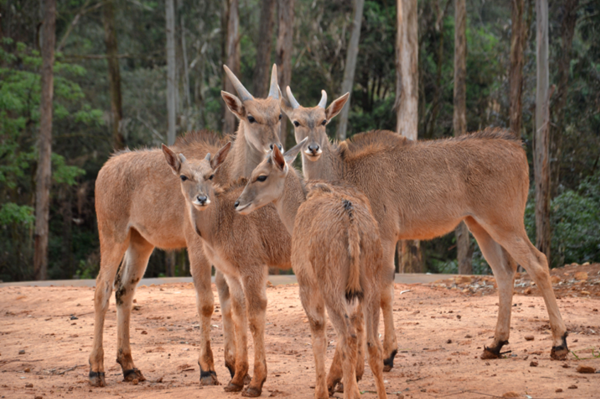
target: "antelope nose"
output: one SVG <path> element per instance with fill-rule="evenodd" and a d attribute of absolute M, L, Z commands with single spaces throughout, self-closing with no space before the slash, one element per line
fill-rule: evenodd
<path fill-rule="evenodd" d="M 203 195 L 199 195 L 198 197 L 197 195 L 197 199 L 200 204 L 203 205 L 205 204 L 207 200 L 207 196 Z"/>
<path fill-rule="evenodd" d="M 239 201 L 237 201 L 234 203 L 234 207 L 237 208 L 239 205 Z"/>
<path fill-rule="evenodd" d="M 314 155 L 316 155 L 319 149 L 319 145 L 317 144 L 312 144 L 308 145 L 308 150 Z"/>

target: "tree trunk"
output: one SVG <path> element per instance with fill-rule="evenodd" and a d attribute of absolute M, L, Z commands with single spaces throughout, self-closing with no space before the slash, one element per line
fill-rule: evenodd
<path fill-rule="evenodd" d="M 510 55 L 510 61 L 509 84 L 510 89 L 509 108 L 509 121 L 510 129 L 517 137 L 521 137 L 522 113 L 522 93 L 523 79 L 522 72 L 524 59 L 523 58 L 523 50 L 526 37 L 525 24 L 523 17 L 524 7 L 524 0 L 512 0 L 511 5 L 511 13 L 512 25 Z"/>
<path fill-rule="evenodd" d="M 337 136 L 338 140 L 345 140 L 347 132 L 348 116 L 351 103 L 351 97 L 358 52 L 362 18 L 363 12 L 364 0 L 354 0 L 354 11 L 351 38 L 348 46 L 342 86 L 341 94 L 350 93 L 347 103 L 348 103 L 341 111 L 338 124 Z"/>
<path fill-rule="evenodd" d="M 111 118 L 113 135 L 113 148 L 117 150 L 124 148 L 125 142 L 121 128 L 121 124 L 123 113 L 122 108 L 121 82 L 118 55 L 118 50 L 117 39 L 115 31 L 114 12 L 114 0 L 108 0 L 104 3 L 103 10 L 102 19 L 104 27 L 105 39 L 109 78 L 109 83 L 111 102 Z"/>
<path fill-rule="evenodd" d="M 293 28 L 295 15 L 294 10 L 295 4 L 295 0 L 278 0 L 278 34 L 276 48 L 276 61 L 278 68 L 278 81 L 281 88 L 285 91 L 285 87 L 290 86 L 292 71 L 291 60 L 293 48 Z M 290 148 L 287 144 L 289 130 L 291 126 L 284 114 L 281 126 L 280 139 L 285 148 Z"/>
<path fill-rule="evenodd" d="M 564 110 L 568 95 L 568 88 L 570 69 L 572 43 L 577 19 L 576 11 L 578 6 L 579 0 L 567 0 L 564 4 L 560 31 L 561 37 L 561 47 L 557 54 L 556 63 L 558 66 L 558 85 L 556 93 L 556 97 L 552 105 L 551 111 L 552 123 L 550 127 L 550 159 L 552 159 L 551 166 L 551 197 L 557 196 L 558 192 L 560 173 L 560 165 L 562 137 L 562 133 L 564 129 Z"/>
<path fill-rule="evenodd" d="M 537 49 L 536 53 L 537 65 L 536 104 L 536 129 L 534 137 L 534 151 L 535 197 L 536 241 L 536 245 L 540 251 L 544 253 L 550 262 L 551 227 L 549 217 L 550 189 L 549 150 L 549 97 L 548 34 L 548 5 L 547 0 L 536 0 Z"/>
<path fill-rule="evenodd" d="M 466 34 L 466 4 L 465 0 L 455 0 L 455 43 L 454 66 L 454 97 L 453 125 L 455 137 L 466 133 L 466 55 L 467 51 Z M 458 265 L 458 270 L 459 274 L 472 274 L 472 251 L 468 229 L 463 221 L 461 222 L 455 231 L 457 249 Z"/>
<path fill-rule="evenodd" d="M 225 63 L 235 75 L 239 77 L 240 71 L 239 25 L 239 0 L 224 0 L 225 30 L 225 41 L 224 54 Z M 223 109 L 224 113 L 223 120 L 223 134 L 233 134 L 236 130 L 236 118 L 224 105 Z M 223 70 L 224 90 L 233 94 L 237 94 L 232 84 L 227 77 Z"/>
<path fill-rule="evenodd" d="M 269 77 L 271 61 L 272 38 L 274 23 L 273 17 L 276 0 L 263 0 L 261 10 L 260 19 L 259 34 L 257 42 L 257 47 L 256 64 L 254 72 L 253 85 L 253 95 L 259 98 L 266 98 L 269 88 Z M 281 86 L 282 90 L 285 91 L 285 86 Z"/>
<path fill-rule="evenodd" d="M 166 27 L 167 43 L 166 47 L 167 57 L 167 99 L 168 121 L 168 129 L 167 138 L 169 146 L 174 144 L 176 136 L 177 91 L 177 87 L 175 49 L 175 23 L 174 0 L 166 0 Z"/>
<path fill-rule="evenodd" d="M 396 132 L 412 140 L 417 140 L 418 130 L 418 39 L 417 6 L 417 0 L 397 0 L 397 24 L 396 47 L 396 96 L 395 107 L 397 119 Z M 398 243 L 397 251 L 398 253 L 399 273 L 418 273 L 422 271 L 422 260 L 419 240 L 403 240 Z"/>
<path fill-rule="evenodd" d="M 38 162 L 36 174 L 35 234 L 34 255 L 34 279 L 39 280 L 47 280 L 49 219 L 49 210 L 51 179 L 52 126 L 53 80 L 53 70 L 55 41 L 56 11 L 56 0 L 46 0 L 43 4 L 42 46 L 41 50 L 42 56 L 41 85 L 40 120 L 40 131 L 38 145 Z"/>

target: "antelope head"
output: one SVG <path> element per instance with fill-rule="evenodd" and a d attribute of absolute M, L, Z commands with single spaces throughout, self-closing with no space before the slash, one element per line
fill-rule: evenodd
<path fill-rule="evenodd" d="M 212 182 L 215 172 L 225 159 L 231 147 L 231 142 L 229 142 L 219 150 L 215 156 L 211 158 L 211 154 L 209 152 L 204 159 L 199 160 L 195 159 L 187 160 L 182 153 L 176 154 L 168 147 L 162 144 L 162 150 L 166 160 L 175 175 L 179 177 L 181 185 L 182 192 L 186 201 L 192 204 L 194 208 L 200 211 L 205 210 L 211 202 L 211 199 L 214 195 L 214 190 Z"/>
<path fill-rule="evenodd" d="M 248 142 L 259 151 L 267 153 L 277 145 L 282 150 L 282 146 L 279 138 L 280 124 L 282 115 L 280 105 L 280 92 L 277 80 L 277 68 L 275 63 L 272 70 L 269 96 L 265 99 L 254 98 L 225 64 L 224 69 L 229 79 L 233 85 L 240 98 L 225 91 L 220 92 L 229 110 L 236 116 L 244 127 L 245 136 Z"/>
<path fill-rule="evenodd" d="M 284 154 L 276 146 L 272 151 L 254 170 L 245 188 L 235 204 L 236 211 L 242 215 L 246 215 L 280 198 L 283 193 L 285 183 L 285 179 L 289 171 L 290 166 L 305 143 L 307 139 L 305 139 Z"/>
<path fill-rule="evenodd" d="M 307 138 L 307 144 L 304 153 L 307 158 L 312 161 L 316 161 L 321 157 L 323 147 L 328 144 L 328 138 L 326 132 L 326 126 L 342 109 L 349 97 L 349 92 L 332 102 L 330 106 L 326 109 L 327 97 L 326 91 L 322 90 L 322 97 L 319 103 L 316 107 L 308 108 L 302 107 L 294 97 L 289 86 L 286 89 L 288 98 L 281 97 L 281 107 L 292 122 L 294 126 L 296 142 L 299 143 Z"/>

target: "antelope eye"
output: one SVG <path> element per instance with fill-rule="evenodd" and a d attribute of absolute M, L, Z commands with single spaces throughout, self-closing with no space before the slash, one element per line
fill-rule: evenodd
<path fill-rule="evenodd" d="M 294 121 L 293 123 L 295 127 L 299 127 L 300 125 L 298 121 Z"/>
<path fill-rule="evenodd" d="M 283 119 L 282 118 L 282 114 L 279 115 L 279 120 Z"/>
<path fill-rule="evenodd" d="M 326 118 L 325 120 L 323 120 L 321 124 L 324 126 L 325 126 L 327 122 Z"/>
<path fill-rule="evenodd" d="M 181 175 L 180 178 L 183 183 L 185 181 L 188 180 L 187 176 L 183 175 Z"/>
<path fill-rule="evenodd" d="M 248 117 L 248 121 L 251 123 L 252 123 L 256 122 L 255 118 L 253 116 L 249 115 Z"/>
<path fill-rule="evenodd" d="M 213 180 L 214 174 L 211 174 L 209 178 L 209 180 Z"/>
<path fill-rule="evenodd" d="M 267 177 L 266 175 L 260 175 L 262 176 L 258 176 L 256 180 L 260 182 L 262 182 L 266 181 Z"/>

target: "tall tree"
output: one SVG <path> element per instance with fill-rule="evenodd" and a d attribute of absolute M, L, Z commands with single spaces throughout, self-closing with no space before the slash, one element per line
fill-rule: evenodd
<path fill-rule="evenodd" d="M 34 277 L 38 280 L 43 280 L 47 278 L 49 221 L 49 210 L 51 179 L 51 168 L 53 103 L 53 75 L 56 17 L 56 0 L 44 0 L 43 5 L 42 42 L 41 98 L 40 107 L 40 128 L 38 144 L 38 162 L 36 174 L 35 234 L 34 255 Z"/>
<path fill-rule="evenodd" d="M 523 17 L 524 7 L 524 0 L 511 0 L 511 16 L 512 24 L 510 54 L 510 61 L 509 84 L 510 88 L 509 109 L 509 121 L 510 129 L 517 137 L 521 137 L 522 111 L 522 95 L 523 77 L 522 73 L 523 67 L 523 52 L 527 34 L 525 27 L 525 22 Z"/>
<path fill-rule="evenodd" d="M 239 0 L 224 0 L 224 14 L 225 36 L 224 57 L 225 63 L 236 76 L 239 76 L 240 70 L 240 56 L 239 33 Z M 223 110 L 224 114 L 223 119 L 224 121 L 222 130 L 224 134 L 231 134 L 235 133 L 236 123 L 235 117 L 224 105 Z M 235 93 L 234 87 L 223 71 L 224 90 L 231 93 Z"/>
<path fill-rule="evenodd" d="M 274 23 L 274 16 L 275 0 L 263 0 L 261 10 L 259 32 L 256 51 L 256 64 L 254 72 L 253 87 L 253 92 L 256 97 L 262 98 L 267 97 L 269 85 L 269 76 L 271 61 L 272 38 Z M 285 86 L 282 87 L 285 91 Z"/>
<path fill-rule="evenodd" d="M 397 0 L 396 64 L 396 97 L 395 106 L 397 121 L 396 132 L 412 140 L 417 140 L 418 130 L 418 36 L 417 7 L 417 0 Z M 422 264 L 419 240 L 402 240 L 398 245 L 399 272 L 406 273 L 422 272 Z"/>
<path fill-rule="evenodd" d="M 276 61 L 278 68 L 278 82 L 281 88 L 285 89 L 291 83 L 292 69 L 291 61 L 293 46 L 293 29 L 295 14 L 294 10 L 295 4 L 295 0 L 278 0 L 278 34 L 276 48 Z M 286 148 L 288 133 L 290 126 L 288 122 L 288 118 L 284 116 L 281 126 L 280 140 Z"/>
<path fill-rule="evenodd" d="M 166 8 L 166 35 L 167 71 L 167 101 L 168 123 L 167 141 L 169 146 L 175 144 L 176 134 L 177 93 L 176 59 L 175 46 L 175 19 L 174 0 L 166 0 L 165 4 Z M 173 251 L 169 251 L 165 254 L 166 272 L 167 276 L 175 276 L 175 271 L 176 253 Z"/>
<path fill-rule="evenodd" d="M 341 110 L 338 125 L 337 136 L 338 140 L 345 140 L 347 131 L 348 117 L 350 107 L 352 90 L 353 85 L 357 59 L 359 48 L 359 43 L 364 4 L 364 0 L 353 0 L 353 7 L 354 11 L 351 36 L 347 51 L 344 72 L 344 76 L 341 93 L 343 94 L 349 91 L 350 95 L 348 101 L 348 105 Z"/>
<path fill-rule="evenodd" d="M 564 111 L 567 100 L 570 69 L 572 55 L 571 52 L 575 28 L 577 21 L 577 8 L 580 0 L 568 0 L 562 3 L 562 19 L 560 27 L 560 32 L 561 44 L 556 56 L 556 62 L 558 69 L 556 97 L 552 103 L 551 112 L 551 116 L 553 123 L 549 126 L 550 130 L 550 150 L 552 162 L 551 163 L 551 195 L 552 197 L 558 194 L 557 190 L 559 185 L 560 177 L 560 164 L 562 141 L 562 133 L 565 127 L 564 116 Z"/>
<path fill-rule="evenodd" d="M 455 136 L 459 136 L 466 133 L 466 56 L 467 52 L 466 33 L 466 0 L 455 0 L 455 43 L 454 66 L 454 94 L 453 127 Z M 457 247 L 458 268 L 459 274 L 472 274 L 472 254 L 473 250 L 470 241 L 470 237 L 468 229 L 465 223 L 461 222 L 455 231 Z"/>
<path fill-rule="evenodd" d="M 107 0 L 104 4 L 102 18 L 105 36 L 104 34 L 106 48 L 109 78 L 109 84 L 111 103 L 111 119 L 113 135 L 113 149 L 122 149 L 125 145 L 125 141 L 123 136 L 121 123 L 123 115 L 122 108 L 121 81 L 118 54 L 118 47 L 116 33 L 115 34 L 114 0 Z"/>
<path fill-rule="evenodd" d="M 549 89 L 548 28 L 548 5 L 547 0 L 536 0 L 536 16 L 537 34 L 536 57 L 537 63 L 536 102 L 536 109 L 535 113 L 536 127 L 534 138 L 534 162 L 535 184 L 535 209 L 536 231 L 536 245 L 540 251 L 544 253 L 550 262 L 551 229 L 549 216 L 550 192 L 549 145 L 549 101 L 551 93 Z"/>

